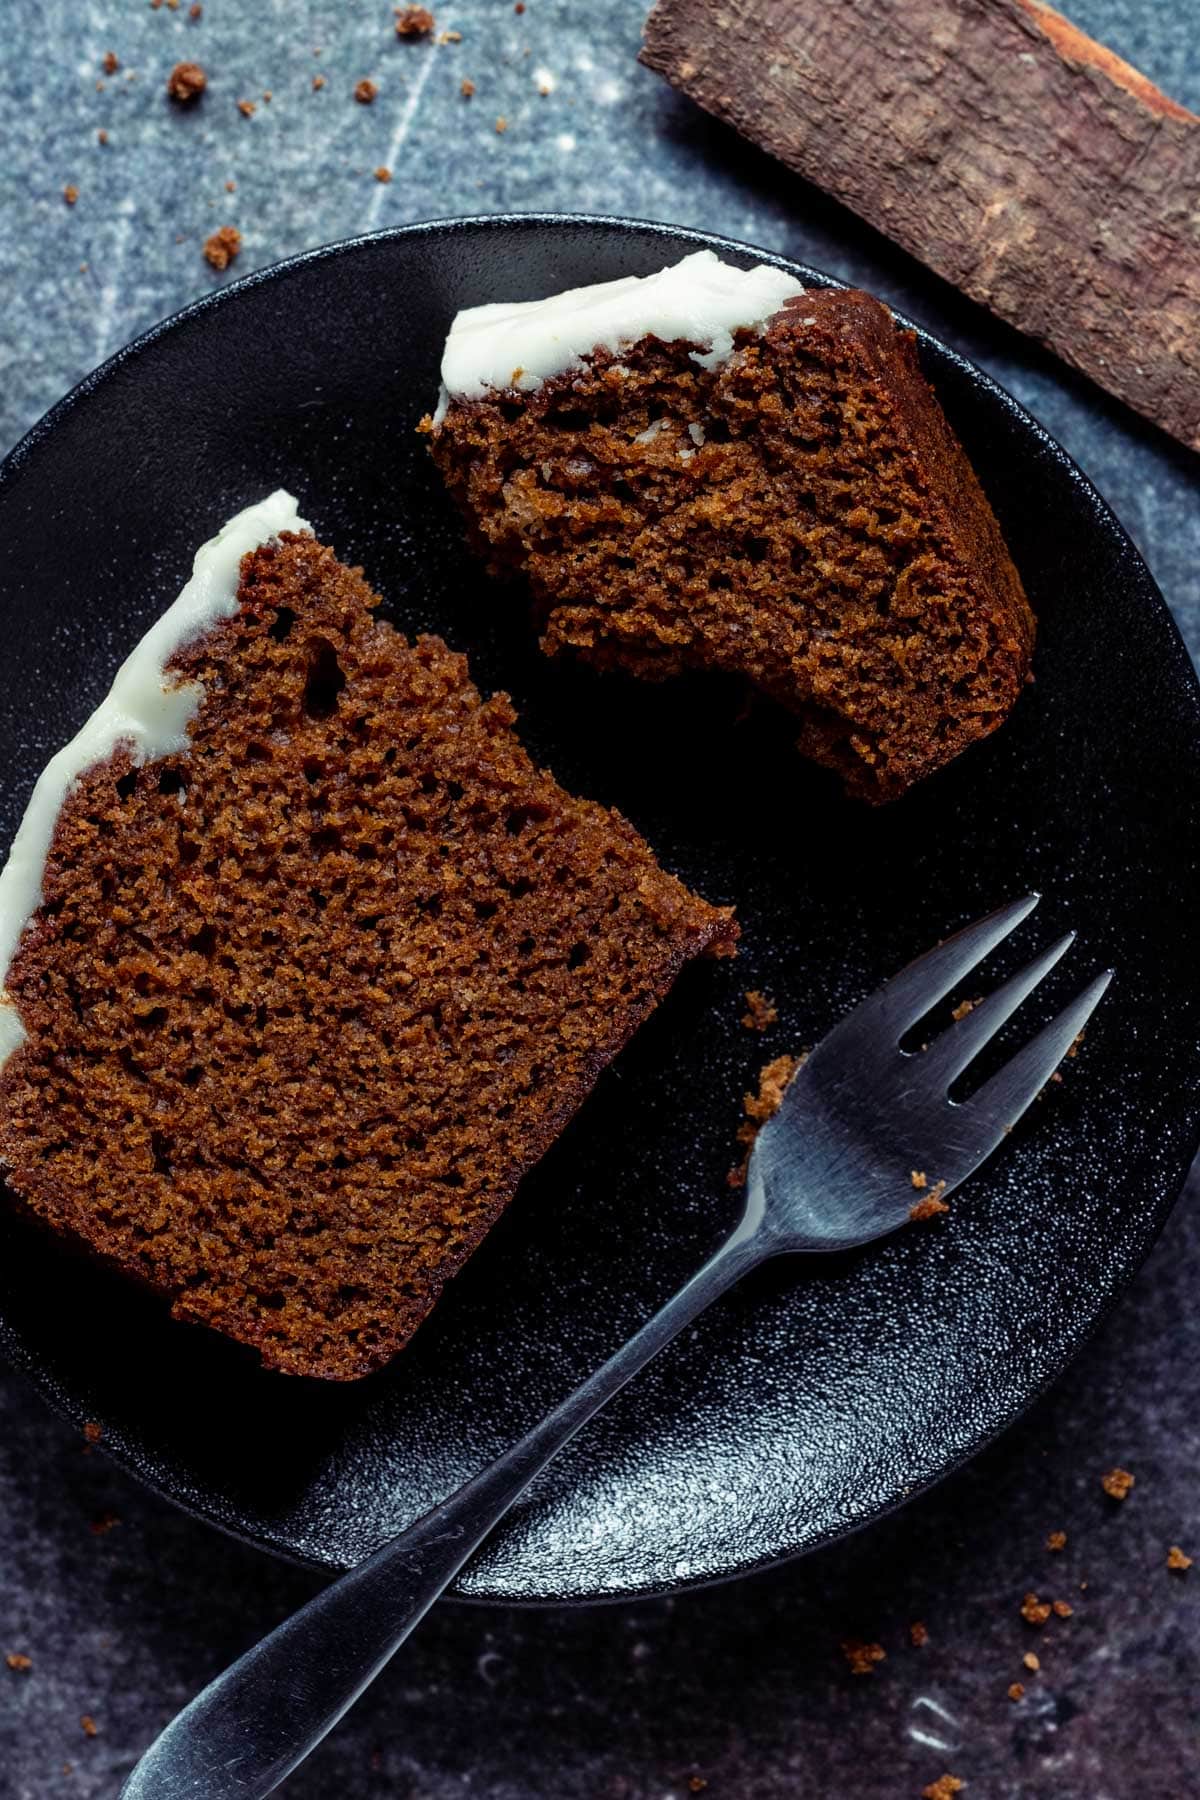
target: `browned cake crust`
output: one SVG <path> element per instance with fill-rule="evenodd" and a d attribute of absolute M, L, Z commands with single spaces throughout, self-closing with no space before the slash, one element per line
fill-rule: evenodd
<path fill-rule="evenodd" d="M 239 612 L 173 661 L 181 676 L 206 684 L 187 752 L 135 770 L 125 750 L 87 774 L 62 810 L 45 875 L 44 902 L 7 978 L 30 1036 L 0 1076 L 0 1155 L 10 1187 L 40 1218 L 169 1296 L 175 1312 L 255 1346 L 273 1369 L 350 1379 L 381 1365 L 406 1341 L 612 1058 L 692 956 L 732 948 L 733 918 L 689 894 L 621 816 L 567 794 L 521 749 L 506 696 L 480 700 L 461 658 L 432 636 L 409 643 L 370 612 L 377 600 L 361 577 L 308 537 L 290 534 L 243 559 Z"/>
<path fill-rule="evenodd" d="M 789 300 L 760 338 L 743 331 L 735 356 L 711 373 L 691 360 L 689 345 L 646 338 L 618 358 L 599 349 L 582 369 L 494 400 L 455 400 L 431 437 L 432 454 L 493 573 L 523 573 L 532 588 L 547 652 L 569 647 L 594 665 L 657 678 L 704 667 L 740 674 L 799 715 L 802 752 L 838 770 L 850 790 L 870 800 L 887 800 L 1001 724 L 1028 677 L 1034 620 L 988 501 L 918 366 L 913 336 L 897 328 L 886 307 L 861 291 L 821 290 Z"/>

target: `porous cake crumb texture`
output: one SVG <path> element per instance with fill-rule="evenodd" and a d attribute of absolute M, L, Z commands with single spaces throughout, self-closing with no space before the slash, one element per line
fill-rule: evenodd
<path fill-rule="evenodd" d="M 11 1187 L 40 1218 L 171 1297 L 174 1311 L 255 1346 L 273 1369 L 347 1379 L 379 1366 L 403 1344 L 597 1078 L 691 956 L 732 947 L 732 918 L 689 894 L 620 816 L 565 794 L 521 749 L 507 698 L 480 699 L 459 656 L 428 636 L 411 645 L 375 616 L 366 582 L 306 536 L 288 535 L 243 559 L 239 612 L 174 659 L 172 670 L 206 689 L 185 753 L 136 768 L 124 749 L 82 779 L 61 813 L 46 871 L 43 906 L 21 943 L 7 981 L 30 1035 L 0 1076 L 0 1154 Z"/>
<path fill-rule="evenodd" d="M 872 801 L 891 798 L 1003 722 L 1029 673 L 1033 617 L 989 504 L 918 365 L 914 342 L 881 304 L 862 292 L 820 291 L 791 299 L 760 335 L 742 331 L 735 354 L 713 371 L 698 366 L 688 345 L 646 338 L 618 355 L 600 349 L 581 367 L 533 389 L 455 400 L 430 435 L 431 451 L 491 570 L 528 578 L 547 652 L 570 650 L 595 666 L 657 679 L 701 668 L 742 676 L 798 715 L 800 749 L 839 773 L 850 790 Z"/>

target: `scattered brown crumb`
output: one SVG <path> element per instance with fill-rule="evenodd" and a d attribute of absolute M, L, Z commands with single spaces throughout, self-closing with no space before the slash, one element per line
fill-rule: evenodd
<path fill-rule="evenodd" d="M 89 1420 L 83 1424 L 83 1434 L 88 1443 L 93 1445 L 99 1443 L 103 1436 L 103 1427 L 99 1422 Z"/>
<path fill-rule="evenodd" d="M 763 1032 L 778 1019 L 778 1010 L 769 996 L 758 990 L 750 990 L 745 993 L 747 1010 L 741 1019 L 741 1024 L 748 1029 Z"/>
<path fill-rule="evenodd" d="M 197 21 L 202 17 L 203 11 L 203 6 L 200 0 L 193 0 L 193 4 L 189 5 L 188 16 L 190 20 Z"/>
<path fill-rule="evenodd" d="M 102 146 L 107 145 L 109 141 L 109 134 L 106 129 L 100 128 L 97 132 L 97 142 Z"/>
<path fill-rule="evenodd" d="M 1019 1701 L 1024 1697 L 1025 1691 L 1024 1685 L 1020 1681 L 1015 1681 L 1009 1685 L 1007 1691 L 1008 1697 L 1014 1702 Z"/>
<path fill-rule="evenodd" d="M 1041 1626 L 1050 1618 L 1052 1609 L 1050 1603 L 1041 1602 L 1035 1592 L 1029 1592 L 1025 1596 L 1020 1609 L 1021 1615 L 1028 1623 Z"/>
<path fill-rule="evenodd" d="M 703 1791 L 707 1788 L 708 1784 L 707 1779 L 698 1774 L 693 1774 L 689 1779 L 687 1784 L 690 1792 L 695 1793 L 699 1793 Z"/>
<path fill-rule="evenodd" d="M 745 1120 L 738 1128 L 737 1140 L 747 1147 L 742 1161 L 728 1172 L 727 1180 L 731 1187 L 744 1185 L 748 1169 L 750 1154 L 759 1129 L 778 1110 L 788 1083 L 806 1059 L 806 1055 L 794 1056 L 783 1055 L 772 1060 L 760 1071 L 758 1093 L 745 1093 L 743 1100 Z"/>
<path fill-rule="evenodd" d="M 207 86 L 207 75 L 202 66 L 195 62 L 184 61 L 175 65 L 168 78 L 166 86 L 168 95 L 175 103 L 188 104 L 200 98 Z"/>
<path fill-rule="evenodd" d="M 166 0 L 167 9 L 176 12 L 179 8 L 181 0 Z"/>
<path fill-rule="evenodd" d="M 1074 1610 L 1070 1604 L 1064 1600 L 1060 1599 L 1055 1599 L 1052 1604 L 1052 1609 L 1055 1615 L 1060 1618 L 1067 1618 L 1072 1616 Z"/>
<path fill-rule="evenodd" d="M 242 245 L 242 237 L 240 231 L 231 224 L 219 228 L 206 239 L 203 248 L 205 258 L 213 268 L 219 271 L 224 271 L 240 252 Z"/>
<path fill-rule="evenodd" d="M 421 417 L 415 429 L 419 434 L 426 435 L 431 434 L 434 428 L 432 415 L 426 413 Z"/>
<path fill-rule="evenodd" d="M 76 203 L 79 197 L 79 190 L 77 186 L 73 184 L 67 184 L 62 191 L 63 198 L 66 204 L 73 207 Z"/>
<path fill-rule="evenodd" d="M 272 90 L 267 90 L 263 92 L 262 97 L 263 102 L 268 104 L 272 101 L 273 95 Z"/>
<path fill-rule="evenodd" d="M 363 78 L 356 85 L 354 89 L 354 100 L 363 105 L 369 105 L 373 103 L 378 93 L 378 88 L 376 83 L 368 78 Z"/>
<path fill-rule="evenodd" d="M 101 65 L 105 74 L 112 75 L 119 71 L 121 67 L 120 59 L 112 49 L 105 51 Z"/>
<path fill-rule="evenodd" d="M 952 1010 L 952 1018 L 956 1023 L 967 1017 L 981 1002 L 979 998 L 972 1000 L 964 1000 Z"/>
<path fill-rule="evenodd" d="M 922 1222 L 940 1214 L 949 1213 L 950 1207 L 942 1198 L 947 1184 L 942 1180 L 936 1183 L 934 1189 L 910 1208 L 909 1219 L 914 1222 Z"/>
<path fill-rule="evenodd" d="M 525 0 L 515 0 L 514 9 L 514 13 L 518 15 L 523 15 L 526 9 L 525 4 Z"/>
<path fill-rule="evenodd" d="M 1182 1572 L 1188 1570 L 1193 1564 L 1194 1559 L 1189 1556 L 1177 1544 L 1169 1547 L 1165 1565 L 1170 1569 Z"/>
<path fill-rule="evenodd" d="M 244 117 L 248 118 L 254 115 L 257 109 L 254 103 L 247 99 L 239 99 L 236 104 L 239 111 Z"/>
<path fill-rule="evenodd" d="M 94 1720 L 91 1715 L 86 1714 L 81 1717 L 80 1724 L 85 1736 L 93 1739 L 97 1734 L 98 1729 Z"/>
<path fill-rule="evenodd" d="M 916 1190 L 924 1190 L 927 1186 L 927 1176 L 925 1172 L 913 1169 L 911 1172 L 910 1178 L 912 1187 Z"/>
<path fill-rule="evenodd" d="M 875 1665 L 886 1659 L 886 1653 L 880 1644 L 851 1639 L 843 1641 L 840 1647 L 853 1675 L 862 1676 L 872 1673 Z"/>
<path fill-rule="evenodd" d="M 437 41 L 439 45 L 446 45 L 460 43 L 462 40 L 462 33 L 454 29 L 448 29 L 439 34 Z"/>
<path fill-rule="evenodd" d="M 434 14 L 428 9 L 418 5 L 409 5 L 396 10 L 395 31 L 399 38 L 414 38 L 427 36 L 433 31 L 435 24 Z"/>
<path fill-rule="evenodd" d="M 90 1523 L 90 1532 L 96 1536 L 102 1536 L 107 1534 L 121 1523 L 119 1516 L 111 1511 L 107 1511 L 99 1516 Z"/>
<path fill-rule="evenodd" d="M 1033 1672 L 1038 1672 L 1041 1666 L 1039 1657 L 1033 1651 L 1027 1651 L 1022 1658 L 1022 1662 L 1027 1669 Z"/>
<path fill-rule="evenodd" d="M 32 1658 L 26 1654 L 18 1652 L 11 1652 L 6 1655 L 5 1660 L 7 1667 L 14 1672 L 21 1673 L 28 1673 L 32 1667 Z"/>
<path fill-rule="evenodd" d="M 1115 1500 L 1123 1502 L 1135 1484 L 1135 1476 L 1120 1467 L 1115 1467 L 1101 1478 L 1101 1485 L 1105 1493 Z"/>
<path fill-rule="evenodd" d="M 495 123 L 495 130 L 497 134 L 502 134 L 508 130 L 507 119 L 503 116 L 497 116 Z"/>
<path fill-rule="evenodd" d="M 375 169 L 374 174 L 376 181 L 382 184 L 390 183 L 392 179 L 392 171 L 387 167 L 381 165 Z"/>
<path fill-rule="evenodd" d="M 920 1648 L 925 1646 L 929 1640 L 929 1634 L 926 1625 L 920 1621 L 914 1621 L 909 1628 L 910 1639 L 913 1647 Z"/>
<path fill-rule="evenodd" d="M 1066 1053 L 1067 1059 L 1073 1059 L 1077 1056 L 1079 1048 L 1085 1039 L 1086 1033 L 1086 1028 L 1080 1031 L 1072 1042 Z"/>
<path fill-rule="evenodd" d="M 470 98 L 476 93 L 476 84 L 468 78 L 461 82 L 460 92 L 464 98 Z"/>
<path fill-rule="evenodd" d="M 236 191 L 236 181 L 232 179 L 228 179 L 224 185 L 226 192 L 232 193 Z"/>
<path fill-rule="evenodd" d="M 964 1789 L 965 1783 L 959 1778 L 950 1773 L 946 1773 L 922 1790 L 922 1800 L 952 1800 L 953 1796 Z"/>
<path fill-rule="evenodd" d="M 322 74 L 316 74 L 312 79 L 312 86 L 313 90 L 318 91 L 324 88 L 326 84 L 326 77 Z"/>
<path fill-rule="evenodd" d="M 1060 1552 L 1065 1548 L 1067 1541 L 1067 1533 L 1062 1530 L 1057 1530 L 1050 1533 L 1046 1539 L 1045 1548 L 1051 1552 Z"/>

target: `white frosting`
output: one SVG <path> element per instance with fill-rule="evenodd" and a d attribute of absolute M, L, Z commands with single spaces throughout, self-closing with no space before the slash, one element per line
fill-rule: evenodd
<path fill-rule="evenodd" d="M 722 262 L 712 250 L 698 251 L 648 277 L 629 277 L 575 289 L 534 302 L 488 304 L 460 311 L 452 324 L 442 359 L 442 392 L 434 422 L 443 419 L 450 395 L 477 399 L 490 389 L 532 390 L 547 379 L 575 367 L 597 347 L 616 351 L 650 334 L 667 343 L 682 339 L 708 348 L 692 352 L 695 362 L 712 369 L 731 355 L 735 329 L 762 328 L 789 298 L 805 291 L 794 277 L 764 264 L 745 271 Z"/>
<path fill-rule="evenodd" d="M 235 613 L 241 556 L 284 530 L 309 530 L 292 495 L 280 490 L 236 515 L 196 553 L 191 578 L 171 606 L 146 633 L 118 671 L 109 692 L 73 739 L 52 758 L 38 779 L 0 876 L 0 1068 L 26 1036 L 16 1007 L 3 985 L 22 934 L 41 903 L 45 864 L 60 810 L 81 775 L 111 755 L 118 745 L 128 745 L 138 765 L 186 748 L 188 726 L 203 699 L 202 684 L 173 682 L 165 671 L 172 656 L 218 621 Z"/>

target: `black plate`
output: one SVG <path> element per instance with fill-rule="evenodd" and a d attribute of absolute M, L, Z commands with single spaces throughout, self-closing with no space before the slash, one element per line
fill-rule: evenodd
<path fill-rule="evenodd" d="M 998 969 L 1070 926 L 1082 934 L 1042 1011 L 1109 962 L 1119 973 L 1079 1056 L 943 1222 L 835 1260 L 774 1265 L 716 1308 L 563 1455 L 458 1584 L 464 1594 L 504 1600 L 617 1596 L 721 1576 L 810 1548 L 867 1521 L 945 1473 L 1008 1423 L 1063 1366 L 1146 1254 L 1181 1184 L 1198 1135 L 1198 689 L 1185 649 L 1146 568 L 1101 498 L 1025 412 L 980 373 L 926 337 L 922 360 L 996 507 L 1041 622 L 1035 682 L 1001 733 L 894 807 L 863 811 L 792 754 L 781 719 L 742 718 L 730 693 L 701 683 L 656 689 L 543 662 L 518 602 L 489 585 L 469 558 L 414 426 L 435 395 L 442 334 L 457 307 L 654 269 L 705 243 L 744 265 L 761 253 L 681 230 L 612 221 L 524 217 L 420 226 L 318 251 L 239 283 L 159 326 L 88 379 L 33 431 L 0 471 L 4 657 L 0 663 L 0 846 L 9 842 L 36 772 L 105 691 L 117 662 L 183 583 L 195 547 L 233 511 L 282 483 L 345 558 L 363 563 L 402 626 L 435 629 L 470 654 L 477 679 L 515 694 L 527 740 L 568 785 L 621 806 L 675 868 L 712 900 L 737 902 L 745 937 L 737 964 L 695 968 L 610 1073 L 411 1347 L 382 1375 L 345 1388 L 265 1376 L 233 1345 L 166 1320 L 155 1302 L 7 1220 L 0 1236 L 0 1344 L 75 1420 L 101 1420 L 110 1452 L 179 1503 L 264 1546 L 332 1567 L 353 1561 L 473 1471 L 594 1366 L 714 1245 L 738 1205 L 726 1183 L 743 1092 L 767 1057 L 813 1042 L 853 1000 L 952 927 L 1031 887 L 1047 896 Z M 771 991 L 781 1019 L 764 1037 L 740 1026 L 743 989 Z"/>

